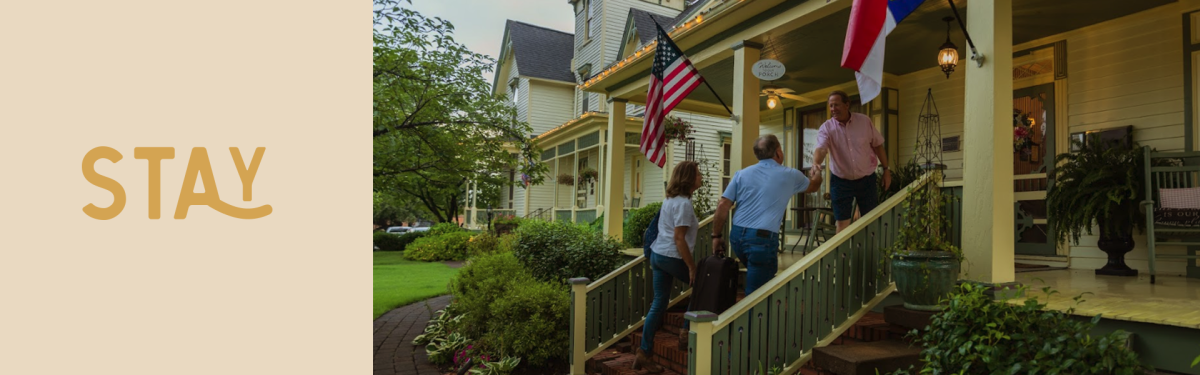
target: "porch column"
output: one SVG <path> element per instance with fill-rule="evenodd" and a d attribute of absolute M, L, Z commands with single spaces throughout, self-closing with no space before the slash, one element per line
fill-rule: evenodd
<path fill-rule="evenodd" d="M 532 184 L 526 185 L 523 184 L 524 188 L 523 195 L 524 193 L 523 209 L 523 213 L 520 217 L 527 217 L 530 213 L 530 206 L 531 208 L 530 199 L 530 191 L 533 185 Z"/>
<path fill-rule="evenodd" d="M 963 250 L 966 260 L 963 264 L 963 271 L 968 279 L 989 284 L 1003 284 L 1015 281 L 1014 262 L 1014 213 L 1012 131 L 1010 125 L 1012 118 L 1012 0 L 972 0 L 967 10 L 968 29 L 976 47 L 986 58 L 982 68 L 973 60 L 965 59 L 965 90 L 964 159 L 964 187 L 963 212 L 976 213 L 963 221 Z"/>
<path fill-rule="evenodd" d="M 760 90 L 759 79 L 752 74 L 752 65 L 759 60 L 762 45 L 751 41 L 743 41 L 733 45 L 734 55 L 733 111 L 740 119 L 733 124 L 733 128 L 731 144 L 731 173 L 757 163 L 757 159 L 753 152 L 753 143 L 759 135 L 760 110 L 759 101 Z"/>
<path fill-rule="evenodd" d="M 604 156 L 605 160 L 603 174 L 601 181 L 605 204 L 603 210 L 604 219 L 603 221 L 605 234 L 616 238 L 620 241 L 622 235 L 624 191 L 624 160 L 625 154 L 624 145 L 626 122 L 626 115 L 627 99 L 611 98 L 610 103 L 607 133 L 607 151 Z"/>

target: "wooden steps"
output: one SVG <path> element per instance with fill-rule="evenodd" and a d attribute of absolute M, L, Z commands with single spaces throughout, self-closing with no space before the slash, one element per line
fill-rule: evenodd
<path fill-rule="evenodd" d="M 883 314 L 870 312 L 839 337 L 833 341 L 829 347 L 843 347 L 850 348 L 868 344 L 867 349 L 841 349 L 842 352 L 870 351 L 870 348 L 896 349 L 909 348 L 900 352 L 905 355 L 911 355 L 912 349 L 908 347 L 908 342 L 904 337 L 908 330 L 888 323 Z M 653 355 L 656 362 L 666 370 L 661 374 L 672 375 L 687 373 L 688 353 L 678 348 L 678 332 L 682 330 L 684 319 L 681 307 L 666 313 L 662 327 L 656 335 Z M 585 368 L 588 374 L 617 375 L 646 374 L 646 372 L 632 370 L 635 348 L 640 347 L 642 334 L 638 331 L 631 334 L 629 338 L 588 360 Z M 802 375 L 832 375 L 842 373 L 830 370 L 850 366 L 834 360 L 824 363 L 825 369 L 815 360 L 818 354 L 814 350 L 814 360 L 808 362 L 799 370 Z M 877 344 L 885 341 L 889 344 Z"/>

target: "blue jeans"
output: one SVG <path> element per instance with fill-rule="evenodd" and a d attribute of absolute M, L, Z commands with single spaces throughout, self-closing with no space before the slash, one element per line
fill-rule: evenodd
<path fill-rule="evenodd" d="M 649 251 L 651 266 L 653 274 L 653 287 L 654 293 L 651 305 L 646 316 L 641 343 L 641 350 L 648 354 L 652 353 L 652 346 L 655 333 L 661 326 L 665 311 L 669 302 L 670 295 L 673 280 L 677 279 L 685 283 L 690 283 L 690 277 L 688 265 L 681 259 L 665 256 Z M 684 330 L 689 328 L 689 322 L 684 321 Z"/>
<path fill-rule="evenodd" d="M 878 205 L 877 179 L 875 174 L 870 174 L 857 180 L 847 180 L 831 174 L 830 191 L 833 212 L 836 220 L 840 221 L 849 220 L 853 217 L 854 204 L 857 200 L 859 213 L 865 215 Z"/>
<path fill-rule="evenodd" d="M 730 243 L 734 253 L 741 263 L 747 267 L 747 273 L 745 285 L 745 294 L 748 296 L 757 289 L 774 277 L 778 270 L 778 259 L 777 252 L 779 244 L 779 234 L 772 232 L 765 237 L 759 237 L 757 229 L 740 227 L 735 225 L 730 230 Z"/>

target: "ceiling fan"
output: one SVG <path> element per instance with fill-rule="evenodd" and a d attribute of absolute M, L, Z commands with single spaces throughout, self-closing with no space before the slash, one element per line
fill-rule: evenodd
<path fill-rule="evenodd" d="M 814 100 L 794 94 L 794 90 L 773 85 L 764 85 L 761 92 L 760 96 L 767 97 L 767 105 L 769 109 L 774 109 L 779 103 L 781 97 L 801 102 L 802 105 L 816 102 Z"/>

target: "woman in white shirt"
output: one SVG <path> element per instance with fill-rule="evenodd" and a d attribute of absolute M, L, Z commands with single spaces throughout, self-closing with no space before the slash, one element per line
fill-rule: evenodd
<path fill-rule="evenodd" d="M 702 185 L 702 178 L 697 163 L 693 161 L 684 161 L 674 168 L 659 215 L 658 236 L 651 245 L 650 260 L 653 272 L 653 284 L 654 294 L 652 303 L 647 313 L 640 347 L 633 365 L 633 370 L 644 369 L 655 374 L 663 369 L 652 360 L 652 352 L 655 333 L 660 327 L 664 312 L 668 304 L 672 284 L 675 279 L 691 284 L 694 279 L 696 271 L 696 264 L 692 256 L 699 224 L 693 208 L 692 193 Z M 688 325 L 686 321 L 680 340 L 685 343 Z"/>

